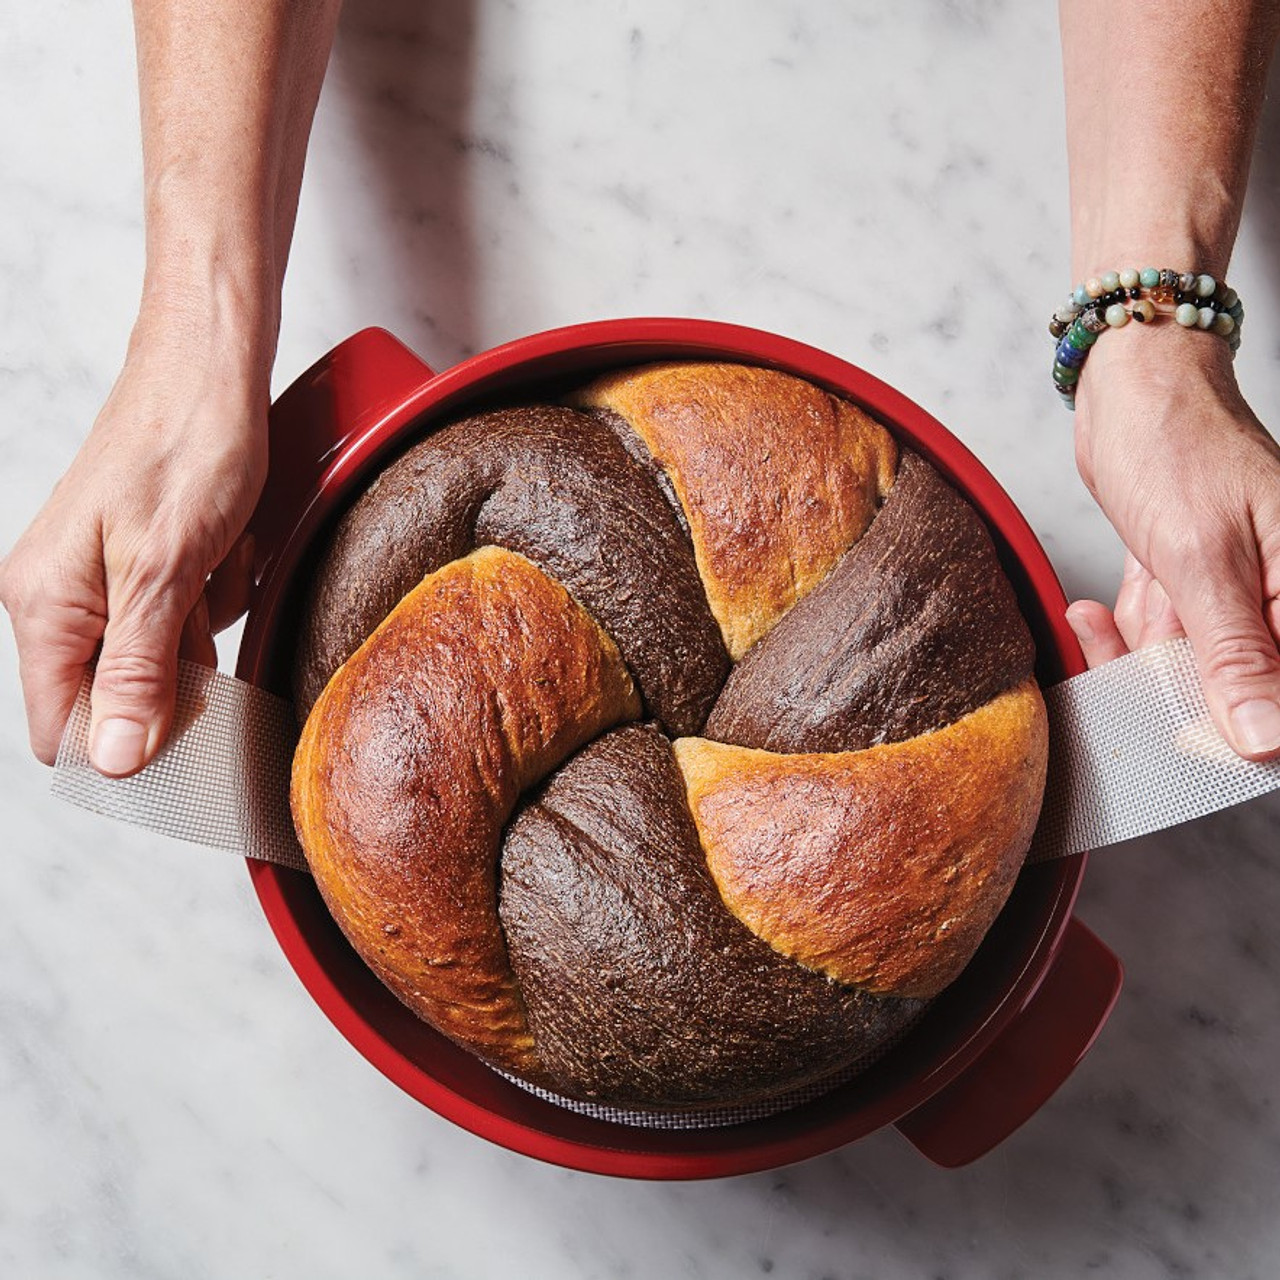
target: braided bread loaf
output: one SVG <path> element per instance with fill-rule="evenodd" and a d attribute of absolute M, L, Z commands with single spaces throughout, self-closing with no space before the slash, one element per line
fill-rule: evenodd
<path fill-rule="evenodd" d="M 724 364 L 669 363 L 607 374 L 561 404 L 495 409 L 439 429 L 389 466 L 346 514 L 319 563 L 301 628 L 294 691 L 305 724 L 294 762 L 292 801 L 298 833 L 328 908 L 368 966 L 416 1013 L 497 1068 L 566 1097 L 642 1108 L 749 1102 L 825 1077 L 892 1037 L 962 970 L 1007 897 L 1036 823 L 1046 770 L 1046 728 L 1030 637 L 981 521 L 930 466 L 853 405 L 781 372 Z"/>

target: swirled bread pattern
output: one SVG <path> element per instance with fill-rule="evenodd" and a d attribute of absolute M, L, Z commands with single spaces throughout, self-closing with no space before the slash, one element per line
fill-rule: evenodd
<path fill-rule="evenodd" d="M 663 1109 L 758 1100 L 826 1077 L 894 1036 L 965 967 L 1009 894 L 1039 814 L 1048 745 L 1031 638 L 981 520 L 931 467 L 855 406 L 789 374 L 737 365 L 675 362 L 611 372 L 559 403 L 484 411 L 435 431 L 387 467 L 344 516 L 319 561 L 302 621 L 294 681 L 302 728 L 291 794 L 297 831 L 328 907 L 365 963 L 417 1014 L 497 1068 L 568 1098 Z"/>

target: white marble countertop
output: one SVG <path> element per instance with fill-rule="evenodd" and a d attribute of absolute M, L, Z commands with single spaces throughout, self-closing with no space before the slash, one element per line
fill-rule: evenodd
<path fill-rule="evenodd" d="M 1274 797 L 1095 857 L 1078 911 L 1127 964 L 1126 990 L 1096 1048 L 1045 1109 L 984 1161 L 955 1173 L 932 1168 L 892 1130 L 798 1167 L 706 1184 L 639 1184 L 562 1171 L 486 1145 L 413 1103 L 358 1056 L 311 1003 L 275 945 L 240 865 L 77 812 L 49 797 L 47 774 L 27 754 L 12 636 L 0 638 L 0 834 L 0 1274 L 10 1278 L 271 1277 L 797 1277 L 1270 1277 L 1280 1273 L 1279 805 Z M 569 322 L 619 315 L 698 315 L 756 325 L 811 342 L 871 369 L 937 414 L 985 460 L 1034 523 L 1071 594 L 1111 592 L 1119 574 L 1118 544 L 1074 475 L 1069 422 L 1049 388 L 1044 317 L 1068 285 L 1062 109 L 1053 8 L 985 0 L 850 3 L 533 0 L 350 0 L 316 128 L 287 295 L 277 386 L 357 327 L 384 324 L 438 367 L 506 339 Z M 137 118 L 128 6 L 5 1 L 0 63 L 0 548 L 12 544 L 72 455 L 119 366 L 139 288 L 141 252 Z M 1251 310 L 1240 375 L 1264 420 L 1280 424 L 1280 112 L 1272 102 L 1233 276 Z"/>

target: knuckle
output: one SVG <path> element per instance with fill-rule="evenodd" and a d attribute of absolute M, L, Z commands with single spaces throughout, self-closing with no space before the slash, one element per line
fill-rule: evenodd
<path fill-rule="evenodd" d="M 1174 520 L 1166 522 L 1161 538 L 1162 559 L 1174 570 L 1201 576 L 1210 573 L 1228 573 L 1233 577 L 1248 569 L 1256 551 L 1251 531 L 1237 526 L 1227 518 L 1216 517 L 1209 520 Z"/>
<path fill-rule="evenodd" d="M 169 664 L 166 656 L 160 653 L 132 650 L 111 654 L 104 653 L 98 664 L 94 679 L 95 692 L 116 703 L 150 702 L 166 688 L 169 676 Z"/>
<path fill-rule="evenodd" d="M 114 613 L 125 611 L 136 614 L 167 617 L 182 612 L 203 586 L 204 575 L 200 566 L 193 558 L 170 545 L 160 545 L 141 547 L 113 578 L 111 593 Z"/>
<path fill-rule="evenodd" d="M 1205 677 L 1218 686 L 1233 686 L 1250 684 L 1280 675 L 1280 658 L 1274 646 L 1258 635 L 1237 630 L 1223 630 L 1211 636 L 1202 663 Z"/>
<path fill-rule="evenodd" d="M 1166 554 L 1185 570 L 1194 571 L 1217 570 L 1231 559 L 1232 538 L 1227 530 L 1217 525 L 1206 526 L 1201 524 L 1176 522 L 1170 525 L 1167 533 Z"/>

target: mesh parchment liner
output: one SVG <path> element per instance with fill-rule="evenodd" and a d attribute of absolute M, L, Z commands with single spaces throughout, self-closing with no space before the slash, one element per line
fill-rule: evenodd
<path fill-rule="evenodd" d="M 1280 786 L 1280 761 L 1261 764 L 1243 760 L 1230 749 L 1211 722 L 1189 640 L 1179 638 L 1141 649 L 1052 687 L 1046 693 L 1050 730 L 1049 772 L 1041 816 L 1027 861 L 1036 862 L 1100 848 L 1177 825 L 1262 795 Z"/>
<path fill-rule="evenodd" d="M 259 688 L 191 662 L 180 661 L 173 727 L 168 741 L 145 771 L 126 779 L 107 779 L 88 762 L 91 672 L 86 674 L 59 747 L 52 783 L 53 793 L 85 809 L 187 841 L 307 871 L 307 863 L 295 835 L 289 808 L 289 779 L 297 731 L 291 704 Z"/>
<path fill-rule="evenodd" d="M 1049 774 L 1041 817 L 1027 860 L 1031 863 L 1095 849 L 1167 828 L 1280 788 L 1280 762 L 1257 764 L 1237 758 L 1210 722 L 1189 641 L 1178 639 L 1135 652 L 1046 691 L 1050 728 Z M 90 676 L 86 677 L 63 738 L 53 776 L 53 792 L 86 809 L 188 841 L 308 870 L 293 830 L 288 803 L 289 775 L 297 732 L 291 705 L 267 692 L 220 673 L 182 661 L 173 734 L 154 762 L 138 775 L 122 780 L 103 779 L 88 762 Z M 516 1084 L 549 1101 L 596 1118 L 657 1129 L 710 1128 L 760 1119 L 819 1097 L 868 1067 L 903 1038 L 899 1037 L 825 1079 L 760 1103 L 676 1112 L 636 1111 L 568 1100 L 513 1079 Z"/>

